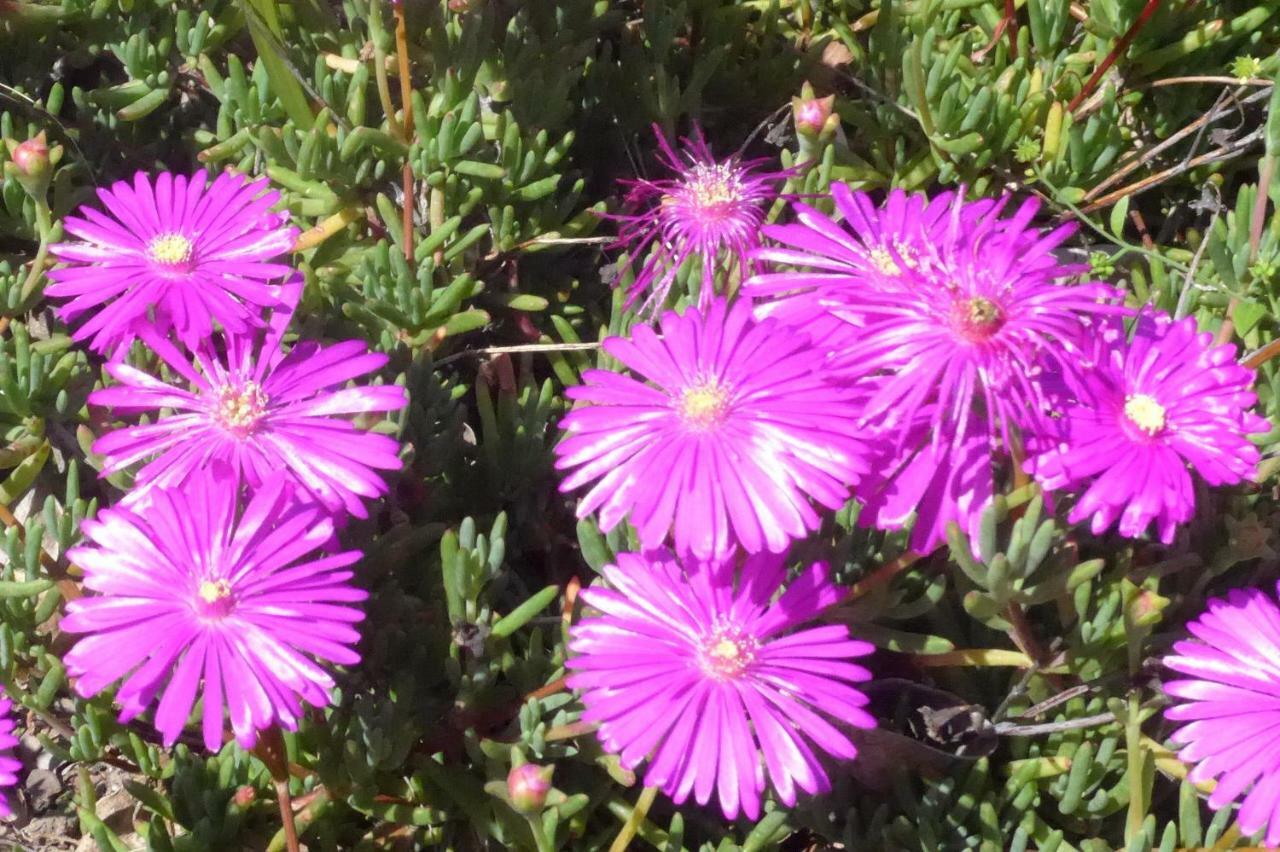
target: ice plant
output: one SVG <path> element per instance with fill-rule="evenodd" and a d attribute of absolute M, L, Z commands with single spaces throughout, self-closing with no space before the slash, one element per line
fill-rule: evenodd
<path fill-rule="evenodd" d="M 893 530 L 911 525 L 910 546 L 917 553 L 929 553 L 946 542 L 948 524 L 955 521 L 976 545 L 982 514 L 995 498 L 992 439 L 973 421 L 961 439 L 949 434 L 936 442 L 931 440 L 932 411 L 926 407 L 919 412 L 914 423 L 900 433 L 888 432 L 873 441 L 868 473 L 858 482 L 854 495 L 864 504 L 858 520 L 861 525 Z"/>
<path fill-rule="evenodd" d="M 729 553 L 737 543 L 748 551 L 782 551 L 790 540 L 818 527 L 820 519 L 808 498 L 835 510 L 849 497 L 849 487 L 865 469 L 863 440 L 856 424 L 860 410 L 847 388 L 828 377 L 823 356 L 803 335 L 772 320 L 755 321 L 748 303 L 740 301 L 729 307 L 719 298 L 705 311 L 667 312 L 660 318 L 661 336 L 645 325 L 634 327 L 631 338 L 608 338 L 602 348 L 636 373 L 636 377 L 602 370 L 586 371 L 583 384 L 566 391 L 581 403 L 560 422 L 567 434 L 557 446 L 557 467 L 568 472 L 560 487 L 566 492 L 594 482 L 579 504 L 580 518 L 598 510 L 601 528 L 608 531 L 628 515 L 644 548 L 662 545 L 672 527 L 677 551 L 706 558 Z"/>
<path fill-rule="evenodd" d="M 795 579 L 775 603 L 769 603 L 786 576 L 781 556 L 759 555 L 746 560 L 735 586 L 732 563 L 683 565 L 666 552 L 624 553 L 601 571 L 610 588 L 598 583 L 580 594 L 584 604 L 600 614 L 583 618 L 571 631 L 568 685 L 582 694 L 584 722 L 598 723 L 599 741 L 630 770 L 649 757 L 644 785 L 660 788 L 678 804 L 692 796 L 705 805 L 715 792 L 724 816 L 757 819 L 767 780 L 784 805 L 795 805 L 797 788 L 811 794 L 825 790 L 830 782 L 814 751 L 847 760 L 857 756 L 853 742 L 835 725 L 874 728 L 874 719 L 863 709 L 867 698 L 852 685 L 870 678 L 868 671 L 849 660 L 872 652 L 869 644 L 851 639 L 845 626 L 833 624 L 794 631 L 839 599 L 841 591 L 827 581 L 827 565 L 816 563 Z"/>
<path fill-rule="evenodd" d="M 1153 521 L 1162 542 L 1172 543 L 1177 525 L 1191 519 L 1194 511 L 1194 486 L 1189 467 L 1211 486 L 1238 484 L 1254 471 L 1260 453 L 1246 435 L 1271 431 L 1268 421 L 1248 410 L 1255 402 L 1254 371 L 1236 362 L 1234 345 L 1213 345 L 1211 333 L 1198 333 L 1193 317 L 1176 322 L 1151 310 L 1141 313 L 1127 342 L 1122 333 L 1110 335 L 1115 341 L 1101 344 L 1096 366 L 1086 374 L 1079 401 L 1066 407 L 1046 442 L 1046 449 L 1031 460 L 1027 467 L 1047 489 L 1084 489 L 1068 517 L 1074 523 L 1091 517 L 1091 530 L 1098 535 L 1116 523 L 1122 536 L 1141 536 Z"/>
<path fill-rule="evenodd" d="M 343 386 L 349 381 L 379 370 L 388 361 L 384 354 L 367 352 L 363 341 L 347 341 L 323 347 L 313 342 L 298 342 L 286 355 L 280 346 L 281 318 L 273 318 L 273 328 L 262 337 L 228 337 L 223 352 L 208 340 L 187 356 L 167 339 L 145 329 L 142 338 L 181 381 L 172 384 L 121 361 L 107 364 L 106 370 L 119 384 L 91 393 L 89 402 L 125 413 L 151 413 L 154 421 L 106 433 L 93 446 L 105 459 L 104 472 L 113 473 L 148 458 L 136 478 L 145 488 L 178 484 L 213 461 L 224 461 L 254 488 L 283 475 L 293 480 L 332 510 L 342 509 L 360 518 L 368 515 L 361 499 L 379 497 L 387 488 L 378 471 L 400 468 L 397 440 L 360 429 L 343 416 L 399 410 L 407 403 L 405 389 L 392 385 Z"/>
<path fill-rule="evenodd" d="M 106 213 L 87 206 L 63 220 L 66 231 L 81 241 L 58 244 L 52 250 L 67 266 L 51 271 L 46 295 L 67 300 L 58 310 L 59 317 L 73 323 L 83 319 L 72 338 L 90 341 L 91 348 L 104 352 L 135 338 L 141 325 L 153 323 L 162 334 L 173 328 L 184 343 L 191 346 L 209 337 L 214 322 L 233 335 L 262 326 L 262 309 L 281 305 L 279 280 L 291 271 L 287 266 L 270 261 L 291 249 L 298 231 L 287 226 L 288 215 L 270 210 L 279 200 L 278 193 L 265 191 L 267 180 L 252 181 L 227 171 L 210 182 L 203 171 L 190 176 L 161 173 L 153 180 L 139 171 L 131 184 L 122 180 L 98 193 Z"/>
<path fill-rule="evenodd" d="M 1210 599 L 1204 613 L 1186 626 L 1194 638 L 1178 641 L 1163 665 L 1187 678 L 1165 682 L 1164 691 L 1173 698 L 1173 705 L 1164 712 L 1169 721 L 1184 723 L 1171 737 L 1183 745 L 1178 754 L 1180 760 L 1194 765 L 1187 779 L 1194 783 L 1216 780 L 1208 805 L 1216 811 L 1243 797 L 1238 816 L 1241 833 L 1247 836 L 1266 829 L 1265 842 L 1268 848 L 1280 846 L 1280 743 L 1275 735 L 1280 726 L 1280 607 L 1261 589 L 1232 590 L 1226 599 Z"/>
<path fill-rule="evenodd" d="M 831 185 L 831 200 L 839 219 L 835 219 L 800 201 L 791 204 L 796 222 L 764 226 L 761 233 L 775 244 L 765 245 L 752 252 L 755 260 L 794 269 L 759 272 L 744 284 L 743 292 L 761 301 L 759 312 L 803 327 L 821 344 L 838 350 L 839 342 L 857 333 L 856 304 L 867 291 L 903 286 L 906 275 L 933 261 L 932 246 L 944 239 L 948 216 L 955 202 L 955 193 L 945 192 L 931 198 L 894 189 L 879 208 L 867 193 L 851 191 L 845 184 L 837 183 Z M 989 208 L 992 202 L 982 201 L 968 205 L 961 211 L 971 218 Z"/>
<path fill-rule="evenodd" d="M 776 185 L 790 173 L 761 171 L 762 160 L 742 160 L 738 154 L 717 161 L 698 127 L 691 138 L 683 139 L 683 150 L 679 155 L 655 126 L 662 164 L 676 175 L 672 178 L 630 181 L 625 206 L 630 212 L 613 216 L 619 223 L 619 235 L 614 247 L 625 248 L 633 264 L 634 277 L 627 294 L 628 307 L 647 294 L 642 310 L 663 305 L 680 267 L 692 256 L 701 262 L 700 304 L 705 307 L 715 292 L 716 271 L 722 262 L 745 278 L 755 268 L 749 254 L 759 243 L 759 231 L 769 202 L 776 196 Z"/>
<path fill-rule="evenodd" d="M 15 723 L 12 714 L 12 701 L 0 691 L 0 790 L 14 787 L 19 781 L 18 774 L 22 768 L 20 761 L 13 757 L 12 750 L 18 746 L 20 740 L 13 734 Z M 7 818 L 12 815 L 11 803 L 6 795 L 0 794 L 0 817 Z"/>
<path fill-rule="evenodd" d="M 1039 204 L 1030 198 L 1008 218 L 1000 218 L 1010 199 L 965 203 L 960 196 L 943 195 L 935 199 L 893 193 L 880 211 L 865 197 L 837 184 L 831 194 L 845 221 L 845 228 L 809 208 L 797 207 L 798 224 L 769 228 L 767 235 L 789 246 L 757 252 L 758 258 L 805 268 L 758 276 L 743 289 L 754 297 L 780 296 L 784 305 L 760 309 L 802 320 L 817 310 L 852 326 L 836 342 L 834 363 L 855 378 L 876 378 L 875 392 L 867 399 L 866 418 L 892 430 L 911 424 L 922 407 L 931 406 L 936 435 L 954 432 L 962 439 L 971 412 L 977 412 L 993 434 L 1006 439 L 1009 428 L 1040 420 L 1047 403 L 1036 378 L 1045 371 L 1072 372 L 1089 336 L 1087 322 L 1096 315 L 1113 313 L 1114 289 L 1098 283 L 1067 285 L 1062 280 L 1084 271 L 1084 267 L 1061 265 L 1052 252 L 1075 230 L 1071 223 L 1044 234 L 1030 226 Z M 794 303 L 802 293 L 809 303 Z"/>
<path fill-rule="evenodd" d="M 166 746 L 173 744 L 183 730 L 198 693 L 202 697 L 202 740 L 211 751 L 222 747 L 225 711 L 238 743 L 252 748 L 259 731 L 275 724 L 295 730 L 304 703 L 327 706 L 335 680 L 318 661 L 352 666 L 361 658 L 351 647 L 359 638 L 353 625 L 364 617 L 357 604 L 367 595 L 349 582 L 360 552 L 346 551 L 316 557 L 313 552 L 333 535 L 333 524 L 321 506 L 298 498 L 294 488 L 280 477 L 258 490 L 240 511 L 240 487 L 228 469 L 221 465 L 192 477 L 181 489 L 155 489 L 144 514 L 116 507 L 81 525 L 87 543 L 69 553 L 85 573 L 84 587 L 97 593 L 68 603 L 61 630 L 84 635 L 63 659 L 80 695 L 89 697 L 122 680 L 116 699 L 124 722 L 139 715 L 158 697 L 154 720 Z"/>

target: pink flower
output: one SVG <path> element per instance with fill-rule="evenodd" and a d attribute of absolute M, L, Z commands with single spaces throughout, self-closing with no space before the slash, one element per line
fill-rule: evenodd
<path fill-rule="evenodd" d="M 359 429 L 343 416 L 399 410 L 408 403 L 404 388 L 392 385 L 343 386 L 349 381 L 380 369 L 388 362 L 384 354 L 367 352 L 363 341 L 347 341 L 324 347 L 312 342 L 299 342 L 286 354 L 279 345 L 288 314 L 273 316 L 273 326 L 265 336 L 231 336 L 225 340 L 225 353 L 210 339 L 186 355 L 165 338 L 144 329 L 141 338 L 184 382 L 174 385 L 122 362 L 110 362 L 105 369 L 120 384 L 91 393 L 88 401 L 123 412 L 152 414 L 152 422 L 107 433 L 94 444 L 94 451 L 106 457 L 104 472 L 111 473 L 152 458 L 136 475 L 141 488 L 129 496 L 138 500 L 149 488 L 175 486 L 216 460 L 225 463 L 253 488 L 285 475 L 329 508 L 367 517 L 362 498 L 376 498 L 387 490 L 378 470 L 399 470 L 399 443 L 392 438 Z M 161 417 L 162 408 L 173 412 Z"/>
<path fill-rule="evenodd" d="M 282 305 L 279 286 L 269 283 L 290 273 L 290 267 L 268 261 L 290 250 L 299 231 L 285 226 L 289 217 L 269 210 L 280 200 L 277 192 L 264 192 L 267 180 L 252 182 L 227 171 L 208 184 L 206 173 L 185 176 L 160 173 L 154 183 L 140 171 L 131 185 L 122 181 L 98 192 L 107 214 L 88 207 L 64 219 L 64 228 L 82 242 L 55 244 L 53 253 L 68 266 L 49 273 L 54 282 L 44 290 L 50 296 L 69 299 L 57 312 L 68 323 L 88 317 L 73 334 L 73 340 L 89 340 L 93 349 L 106 352 L 132 340 L 143 325 L 153 325 L 162 335 L 172 328 L 189 347 L 209 337 L 215 321 L 228 333 L 241 334 L 262 326 L 261 310 Z"/>
<path fill-rule="evenodd" d="M 1142 535 L 1154 520 L 1162 542 L 1171 544 L 1177 525 L 1191 519 L 1195 508 L 1194 486 L 1189 467 L 1212 486 L 1243 482 L 1255 470 L 1260 453 L 1246 435 L 1270 432 L 1272 424 L 1248 410 L 1255 404 L 1254 371 L 1237 363 L 1233 345 L 1214 346 L 1210 333 L 1198 333 L 1193 317 L 1174 322 L 1166 315 L 1147 310 L 1136 320 L 1131 341 L 1125 342 L 1122 328 L 1109 328 L 1113 343 L 1100 342 L 1093 369 L 1085 373 L 1079 400 L 1067 406 L 1042 441 L 1045 450 L 1031 459 L 1026 467 L 1047 489 L 1085 489 L 1068 517 L 1074 523 L 1091 517 L 1091 532 L 1100 534 L 1119 520 L 1119 533 L 1130 538 Z"/>
<path fill-rule="evenodd" d="M 88 542 L 68 554 L 85 572 L 84 587 L 98 593 L 70 602 L 60 628 L 84 635 L 63 659 L 80 695 L 90 697 L 122 679 L 116 698 L 123 722 L 138 716 L 158 697 L 154 720 L 166 746 L 173 744 L 185 726 L 198 693 L 202 695 L 204 744 L 212 751 L 222 747 L 224 708 L 237 739 L 246 749 L 254 745 L 258 731 L 276 724 L 295 730 L 305 702 L 315 706 L 329 705 L 334 679 L 316 660 L 351 666 L 361 659 L 352 647 L 359 637 L 352 625 L 364 617 L 354 605 L 368 596 L 349 582 L 360 552 L 346 551 L 311 559 L 310 555 L 333 535 L 333 524 L 319 505 L 298 499 L 282 477 L 269 482 L 238 512 L 240 485 L 223 465 L 194 476 L 179 490 L 155 489 L 144 515 L 122 508 L 105 510 L 81 527 Z"/>
<path fill-rule="evenodd" d="M 660 546 L 673 528 L 677 551 L 705 558 L 728 555 L 738 543 L 748 552 L 785 550 L 789 541 L 817 528 L 821 518 L 808 499 L 835 510 L 847 502 L 850 486 L 865 469 L 863 439 L 856 424 L 860 411 L 848 389 L 829 378 L 824 357 L 804 336 L 775 322 L 753 320 L 750 305 L 742 301 L 730 307 L 717 298 L 704 314 L 695 309 L 661 316 L 661 337 L 648 327 L 636 326 L 630 339 L 608 338 L 602 348 L 638 374 L 638 378 L 596 369 L 584 374 L 584 385 L 567 390 L 570 398 L 592 404 L 575 408 L 560 423 L 567 434 L 556 448 L 558 469 L 569 471 L 560 488 L 564 492 L 595 482 L 578 506 L 579 518 L 599 510 L 601 529 L 609 530 L 628 516 L 645 548 Z"/>
<path fill-rule="evenodd" d="M 1280 693 L 1280 609 L 1269 595 L 1259 589 L 1231 590 L 1226 600 L 1211 598 L 1203 615 L 1186 626 L 1194 638 L 1175 643 L 1173 654 L 1163 658 L 1164 665 L 1188 678 L 1166 682 L 1163 689 L 1175 702 L 1164 713 L 1169 720 L 1183 724 L 1171 738 L 1182 745 L 1178 759 L 1195 765 L 1187 779 L 1194 783 L 1217 780 L 1207 803 L 1216 811 L 1243 797 L 1237 819 L 1242 834 L 1247 836 L 1266 829 L 1265 844 L 1270 848 L 1280 844 Z"/>
<path fill-rule="evenodd" d="M 760 172 L 761 160 L 743 161 L 736 155 L 717 162 L 698 127 L 691 139 L 684 139 L 683 157 L 678 156 L 655 125 L 662 164 L 677 175 L 672 179 L 631 181 L 626 206 L 638 212 L 614 216 L 621 224 L 616 247 L 626 248 L 633 263 L 651 248 L 628 290 L 627 305 L 632 306 L 643 294 L 648 293 L 641 312 L 662 307 L 680 267 L 691 257 L 698 257 L 702 267 L 699 303 L 705 308 L 715 293 L 716 271 L 721 262 L 744 278 L 755 268 L 749 254 L 759 243 L 759 231 L 769 202 L 776 197 L 775 185 L 789 176 L 790 172 Z"/>
<path fill-rule="evenodd" d="M 0 789 L 7 789 L 16 786 L 19 780 L 18 774 L 22 768 L 21 762 L 12 756 L 12 750 L 18 746 L 19 740 L 13 733 L 15 725 L 12 713 L 12 701 L 0 691 Z M 6 795 L 0 795 L 0 817 L 12 817 L 11 803 Z"/>
<path fill-rule="evenodd" d="M 827 565 L 816 563 L 793 581 L 775 604 L 769 602 L 786 576 L 781 557 L 763 554 L 747 560 L 735 587 L 732 564 L 683 565 L 664 551 L 646 555 L 623 553 L 601 572 L 611 588 L 595 585 L 581 593 L 582 601 L 600 614 L 585 618 L 571 629 L 568 686 L 581 692 L 585 711 L 581 720 L 600 724 L 596 734 L 607 751 L 619 754 L 621 765 L 631 770 L 649 758 L 644 785 L 660 788 L 679 805 L 692 793 L 698 804 L 706 804 L 714 792 L 726 817 L 758 818 L 767 780 L 784 805 L 795 805 L 797 788 L 811 794 L 826 791 L 830 782 L 813 748 L 843 760 L 854 759 L 858 750 L 838 725 L 872 728 L 876 722 L 863 708 L 868 699 L 851 685 L 870 679 L 868 671 L 848 660 L 871 653 L 871 645 L 850 639 L 844 625 L 828 625 L 791 632 L 839 600 L 842 592 L 827 581 Z"/>

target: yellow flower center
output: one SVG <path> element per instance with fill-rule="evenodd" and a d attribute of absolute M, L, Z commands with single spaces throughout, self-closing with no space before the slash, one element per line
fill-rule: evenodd
<path fill-rule="evenodd" d="M 1164 429 L 1166 422 L 1166 410 L 1159 402 L 1149 395 L 1145 394 L 1134 394 L 1126 397 L 1124 408 L 1124 413 L 1127 419 L 1137 428 L 1148 435 L 1153 436 Z"/>
<path fill-rule="evenodd" d="M 196 606 L 197 611 L 200 616 L 208 619 L 219 620 L 229 615 L 235 606 L 235 601 L 231 584 L 228 580 L 222 578 L 214 580 L 206 580 L 201 583 L 197 591 L 199 601 Z"/>
<path fill-rule="evenodd" d="M 894 240 L 892 246 L 893 252 L 883 245 L 870 251 L 870 259 L 872 263 L 879 272 L 887 276 L 897 277 L 903 274 L 903 267 L 913 270 L 918 268 L 919 264 L 915 251 L 907 244 L 899 240 Z"/>
<path fill-rule="evenodd" d="M 169 233 L 156 236 L 149 243 L 147 247 L 147 255 L 153 262 L 169 266 L 181 266 L 190 262 L 194 252 L 194 244 L 186 237 L 177 233 Z"/>
<path fill-rule="evenodd" d="M 677 407 L 680 417 L 689 427 L 702 431 L 708 430 L 721 424 L 730 410 L 730 396 L 727 390 L 714 380 L 710 380 L 686 389 L 680 397 Z"/>
<path fill-rule="evenodd" d="M 701 663 L 703 670 L 712 677 L 718 679 L 730 679 L 738 676 L 753 663 L 758 646 L 754 638 L 743 634 L 735 628 L 722 628 L 713 632 L 706 640 L 702 650 Z"/>
<path fill-rule="evenodd" d="M 268 398 L 259 385 L 253 382 L 246 382 L 239 386 L 224 385 L 218 392 L 216 418 L 228 430 L 242 435 L 251 432 L 265 412 L 268 404 Z"/>
<path fill-rule="evenodd" d="M 691 199 L 697 207 L 707 208 L 738 201 L 741 195 L 741 184 L 735 169 L 726 164 L 696 164 L 692 169 L 687 184 Z"/>
<path fill-rule="evenodd" d="M 900 276 L 902 271 L 891 253 L 886 248 L 876 248 L 870 252 L 870 258 L 872 263 L 880 273 L 889 276 Z"/>
<path fill-rule="evenodd" d="M 201 599 L 208 604 L 214 604 L 224 600 L 230 597 L 232 592 L 230 583 L 225 579 L 219 579 L 214 581 L 207 581 L 202 582 L 199 588 L 198 593 Z"/>

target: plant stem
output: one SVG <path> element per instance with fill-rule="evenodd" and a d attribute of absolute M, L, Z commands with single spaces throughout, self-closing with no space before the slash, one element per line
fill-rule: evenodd
<path fill-rule="evenodd" d="M 276 793 L 288 852 L 299 852 L 299 842 L 289 787 L 290 776 L 287 758 L 287 753 L 282 734 L 278 726 L 273 726 L 261 732 L 254 753 L 267 767 L 272 777 Z"/>
<path fill-rule="evenodd" d="M 608 852 L 624 852 L 636 834 L 640 826 L 644 821 L 657 793 L 657 787 L 644 787 L 631 813 L 611 845 Z"/>
<path fill-rule="evenodd" d="M 875 588 L 887 582 L 920 559 L 920 555 L 911 550 L 897 558 L 885 564 L 871 574 L 859 580 L 850 587 L 844 598 L 845 602 L 853 601 L 865 595 Z"/>
<path fill-rule="evenodd" d="M 405 144 L 411 148 L 414 136 L 414 124 L 412 100 L 412 84 L 407 44 L 407 27 L 403 3 L 393 3 L 396 22 L 395 40 L 397 49 L 401 103 L 403 114 L 403 137 Z M 402 218 L 402 241 L 405 260 L 412 263 L 414 255 L 413 235 L 414 182 L 411 162 L 407 154 L 402 173 L 402 187 L 404 196 Z"/>
<path fill-rule="evenodd" d="M 40 279 L 47 256 L 52 232 L 51 214 L 47 203 L 37 199 L 36 204 L 37 228 L 39 232 L 39 246 L 20 291 L 20 301 L 25 302 L 31 295 Z"/>
<path fill-rule="evenodd" d="M 381 7 L 378 2 L 371 3 L 369 18 L 370 38 L 374 52 L 374 72 L 379 99 L 385 115 L 391 135 L 399 139 L 404 140 L 404 131 L 396 115 L 395 107 L 391 97 L 386 68 L 387 58 L 380 44 L 380 37 L 383 33 Z"/>
<path fill-rule="evenodd" d="M 554 846 L 546 835 L 541 819 L 535 814 L 526 814 L 525 817 L 527 821 L 534 839 L 537 852 L 553 852 Z"/>
<path fill-rule="evenodd" d="M 1146 754 L 1142 741 L 1139 692 L 1130 691 L 1126 716 L 1126 731 L 1127 769 L 1129 796 L 1125 836 L 1127 844 L 1140 833 L 1147 813 L 1146 792 L 1144 783 Z"/>
<path fill-rule="evenodd" d="M 1120 38 L 1104 60 L 1093 73 L 1079 92 L 1068 105 L 1067 111 L 1073 113 L 1092 92 L 1102 77 L 1116 61 L 1121 54 L 1125 51 L 1141 29 L 1148 21 L 1160 4 L 1160 0 L 1147 0 L 1137 19 Z"/>

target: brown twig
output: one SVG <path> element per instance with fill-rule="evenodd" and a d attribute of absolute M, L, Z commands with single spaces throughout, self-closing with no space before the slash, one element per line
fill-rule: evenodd
<path fill-rule="evenodd" d="M 912 551 L 908 551 L 850 586 L 844 597 L 843 602 L 851 602 L 864 596 L 872 590 L 886 583 L 920 559 L 920 555 Z"/>
<path fill-rule="evenodd" d="M 1245 366 L 1253 369 L 1257 369 L 1271 359 L 1280 355 L 1280 338 L 1270 342 L 1248 356 L 1243 362 Z"/>
<path fill-rule="evenodd" d="M 406 19 L 402 2 L 394 2 L 393 7 L 396 20 L 395 38 L 398 57 L 400 92 L 403 115 L 403 131 L 405 144 L 411 147 L 414 139 L 414 122 L 412 100 L 412 84 L 408 52 Z M 403 193 L 402 238 L 405 260 L 412 263 L 414 254 L 413 237 L 414 180 L 411 161 L 406 157 L 402 174 Z"/>
<path fill-rule="evenodd" d="M 261 732 L 253 753 L 269 768 L 275 788 L 288 852 L 299 852 L 300 848 L 289 786 L 290 772 L 288 767 L 287 754 L 281 731 L 276 725 Z"/>
<path fill-rule="evenodd" d="M 995 28 L 989 41 L 986 45 L 973 53 L 971 58 L 975 61 L 980 61 L 998 44 L 1000 40 L 1007 32 L 1009 39 L 1009 46 L 1010 58 L 1016 59 L 1018 55 L 1017 42 L 1017 30 L 1015 0 L 1005 0 L 1003 15 Z"/>
<path fill-rule="evenodd" d="M 1109 206 L 1127 195 L 1135 195 L 1149 190 L 1171 178 L 1182 174 L 1201 165 L 1228 159 L 1242 152 L 1263 139 L 1263 129 L 1258 130 L 1206 154 L 1185 161 L 1114 191 L 1081 208 L 1083 213 L 1090 213 Z"/>
<path fill-rule="evenodd" d="M 1129 46 L 1140 30 L 1145 26 L 1160 4 L 1160 0 L 1147 0 L 1137 19 L 1120 38 L 1098 67 L 1088 79 L 1081 90 L 1068 105 L 1067 111 L 1072 114 L 1094 90 L 1103 76 Z"/>
<path fill-rule="evenodd" d="M 1126 176 L 1147 163 L 1188 136 L 1201 130 L 1229 112 L 1233 106 L 1243 106 L 1260 100 L 1270 95 L 1266 91 L 1249 95 L 1237 104 L 1219 102 L 1206 113 L 1161 142 L 1142 151 L 1131 161 L 1122 166 L 1086 193 L 1083 200 L 1090 201 L 1106 189 L 1118 183 Z"/>

